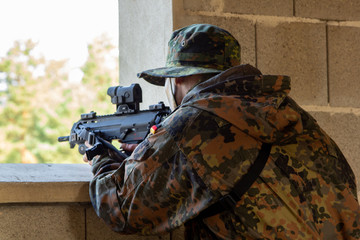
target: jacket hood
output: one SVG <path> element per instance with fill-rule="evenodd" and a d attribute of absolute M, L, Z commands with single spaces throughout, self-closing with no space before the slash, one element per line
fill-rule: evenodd
<path fill-rule="evenodd" d="M 285 142 L 295 135 L 301 133 L 303 129 L 300 113 L 296 109 L 295 104 L 288 96 L 290 89 L 290 79 L 288 76 L 276 75 L 262 75 L 260 71 L 250 65 L 239 65 L 221 73 L 210 79 L 195 86 L 184 98 L 182 104 L 183 107 L 190 106 L 207 111 L 224 119 L 259 141 L 269 143 L 278 143 Z M 290 100 L 294 104 L 288 104 Z"/>

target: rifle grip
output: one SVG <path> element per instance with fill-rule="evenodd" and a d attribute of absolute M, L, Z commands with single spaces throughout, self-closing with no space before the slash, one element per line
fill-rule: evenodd
<path fill-rule="evenodd" d="M 105 150 L 103 144 L 99 142 L 100 143 L 95 144 L 94 146 L 90 148 L 85 150 L 85 151 L 87 158 L 89 161 L 93 159 L 96 155 L 100 155 L 104 153 Z"/>

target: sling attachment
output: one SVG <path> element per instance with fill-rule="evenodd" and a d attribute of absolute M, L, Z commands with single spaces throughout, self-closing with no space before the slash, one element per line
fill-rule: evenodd
<path fill-rule="evenodd" d="M 224 211 L 231 210 L 235 208 L 237 202 L 241 199 L 242 195 L 246 193 L 259 176 L 265 166 L 265 165 L 270 154 L 271 149 L 272 145 L 267 143 L 263 143 L 258 155 L 253 164 L 249 169 L 247 173 L 239 180 L 235 184 L 233 189 L 227 194 L 222 197 L 216 202 L 212 205 L 211 205 L 199 214 L 195 219 L 203 219 L 215 215 Z"/>

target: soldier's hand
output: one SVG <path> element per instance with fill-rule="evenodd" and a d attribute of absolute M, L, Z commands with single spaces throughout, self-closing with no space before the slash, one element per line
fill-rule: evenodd
<path fill-rule="evenodd" d="M 121 143 L 120 148 L 126 152 L 128 152 L 132 153 L 134 150 L 138 145 L 139 144 L 133 144 Z"/>
<path fill-rule="evenodd" d="M 92 165 L 92 161 L 89 161 L 86 154 L 83 155 L 83 160 L 84 162 L 89 164 L 91 166 Z"/>
<path fill-rule="evenodd" d="M 83 160 L 84 162 L 89 164 L 91 167 L 92 163 L 92 160 L 90 160 L 88 159 L 86 154 L 83 155 Z M 93 146 L 91 145 L 86 141 L 85 140 L 85 144 L 87 148 L 91 148 Z"/>

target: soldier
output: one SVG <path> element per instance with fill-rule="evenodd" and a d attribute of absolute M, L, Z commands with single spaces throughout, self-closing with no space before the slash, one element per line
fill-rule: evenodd
<path fill-rule="evenodd" d="M 131 156 L 125 159 L 118 159 L 107 154 L 92 159 L 92 170 L 95 176 L 90 185 L 90 197 L 96 212 L 114 231 L 127 234 L 135 233 L 150 235 L 167 233 L 185 224 L 185 239 L 360 239 L 359 205 L 356 194 L 355 177 L 345 158 L 335 143 L 318 125 L 315 120 L 288 96 L 290 89 L 290 78 L 286 76 L 263 75 L 258 69 L 249 65 L 240 65 L 240 45 L 229 32 L 212 25 L 196 24 L 175 31 L 170 40 L 166 67 L 144 71 L 138 75 L 154 85 L 164 86 L 174 111 L 161 124 L 153 127 L 150 135 L 136 147 Z M 130 146 L 123 145 L 128 151 Z"/>

